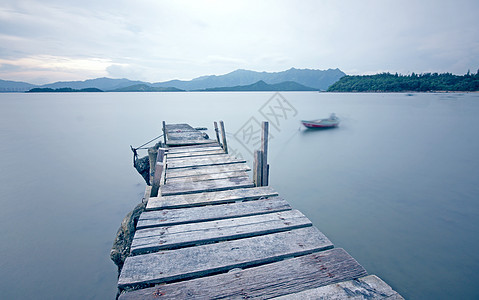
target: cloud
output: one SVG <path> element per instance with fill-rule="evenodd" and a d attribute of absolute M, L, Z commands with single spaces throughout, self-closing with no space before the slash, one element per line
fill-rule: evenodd
<path fill-rule="evenodd" d="M 7 60 L 0 58 L 0 74 L 9 73 L 13 78 L 17 78 L 20 76 L 28 76 L 32 78 L 44 78 L 43 74 L 49 73 L 56 80 L 80 80 L 86 75 L 90 77 L 98 77 L 107 75 L 106 69 L 112 65 L 111 61 L 105 59 L 93 58 L 78 58 L 64 57 L 45 55 L 39 55 Z"/>
<path fill-rule="evenodd" d="M 9 79 L 24 77 L 27 82 L 31 76 L 53 80 L 77 78 L 84 79 L 99 76 L 125 77 L 155 82 L 176 78 L 189 79 L 206 74 L 223 74 L 238 68 L 272 71 L 278 71 L 291 68 L 338 68 L 360 74 L 383 70 L 400 73 L 429 71 L 462 73 L 479 67 L 479 18 L 475 17 L 479 9 L 479 2 L 473 0 L 439 1 L 392 0 L 336 1 L 331 0 L 317 1 L 229 1 L 197 0 L 161 1 L 145 0 L 131 1 L 13 0 L 4 0 L 0 6 L 0 57 L 2 64 L 21 67 L 21 73 L 6 69 L 0 70 L 0 78 Z"/>

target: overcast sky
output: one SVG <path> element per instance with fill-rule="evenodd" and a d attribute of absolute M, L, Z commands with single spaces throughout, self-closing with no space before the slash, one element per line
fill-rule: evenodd
<path fill-rule="evenodd" d="M 2 0 L 0 4 L 0 79 L 31 82 L 39 84 L 63 80 L 82 80 L 100 77 L 124 78 L 154 82 L 176 79 L 188 80 L 202 75 L 227 73 L 239 68 L 260 71 L 282 71 L 292 67 L 316 69 L 338 68 L 349 74 L 371 74 L 385 71 L 406 74 L 428 72 L 448 72 L 463 74 L 470 70 L 475 73 L 479 67 L 479 0 L 348 0 L 284 1 L 204 1 L 116 0 L 112 1 L 92 0 Z"/>

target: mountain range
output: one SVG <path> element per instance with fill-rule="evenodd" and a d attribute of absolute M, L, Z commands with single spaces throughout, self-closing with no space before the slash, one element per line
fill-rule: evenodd
<path fill-rule="evenodd" d="M 48 88 L 53 89 L 70 88 L 79 90 L 89 88 L 95 88 L 105 91 L 173 91 L 178 90 L 193 91 L 208 90 L 212 91 L 217 90 L 307 90 L 327 90 L 328 87 L 347 74 L 338 69 L 319 70 L 311 69 L 298 69 L 292 68 L 288 70 L 280 72 L 261 72 L 239 69 L 223 75 L 211 75 L 203 76 L 187 81 L 177 80 L 173 80 L 162 82 L 152 83 L 140 81 L 134 81 L 127 79 L 100 78 L 81 81 L 63 81 L 42 85 L 36 85 L 24 82 L 20 82 L 0 80 L 0 92 L 23 92 L 35 88 Z"/>

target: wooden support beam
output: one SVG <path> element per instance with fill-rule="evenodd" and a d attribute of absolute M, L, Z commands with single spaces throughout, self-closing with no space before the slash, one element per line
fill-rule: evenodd
<path fill-rule="evenodd" d="M 228 153 L 228 148 L 226 138 L 226 134 L 224 126 L 224 122 L 223 121 L 219 121 L 223 144 L 223 148 L 226 154 Z"/>
<path fill-rule="evenodd" d="M 163 148 L 159 148 L 157 153 L 157 157 L 155 166 L 155 170 L 153 175 L 153 179 L 151 183 L 152 187 L 151 192 L 151 197 L 157 197 L 161 179 L 164 167 L 164 158 L 165 150 L 167 150 Z"/>

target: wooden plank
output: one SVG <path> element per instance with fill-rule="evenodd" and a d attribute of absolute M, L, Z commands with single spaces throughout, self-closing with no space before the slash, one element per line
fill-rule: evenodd
<path fill-rule="evenodd" d="M 178 130 L 180 131 L 171 132 L 169 129 L 167 137 L 168 141 L 192 140 L 199 140 L 204 139 L 202 133 L 199 131 L 194 130 L 192 131 L 184 131 Z"/>
<path fill-rule="evenodd" d="M 194 167 L 175 169 L 168 169 L 168 172 L 166 174 L 166 178 L 168 179 L 180 177 L 185 177 L 203 175 L 217 173 L 229 172 L 236 171 L 247 171 L 251 170 L 246 163 L 236 163 L 234 164 L 218 165 L 202 166 L 198 167 L 198 166 Z"/>
<path fill-rule="evenodd" d="M 230 160 L 237 159 L 237 158 L 233 156 L 228 154 L 223 153 L 219 155 L 213 155 L 205 157 L 183 157 L 171 159 L 170 161 L 167 156 L 167 160 L 170 164 L 170 162 L 197 162 L 195 161 L 201 162 L 207 160 L 215 161 Z M 244 161 L 246 160 L 241 160 Z"/>
<path fill-rule="evenodd" d="M 170 169 L 188 168 L 193 167 L 209 166 L 218 165 L 231 164 L 244 163 L 247 161 L 243 159 L 238 159 L 230 157 L 225 157 L 222 155 L 215 155 L 221 157 L 213 157 L 193 159 L 177 160 L 172 160 L 174 161 L 167 160 L 167 168 Z"/>
<path fill-rule="evenodd" d="M 396 300 L 404 300 L 404 298 L 395 291 L 387 284 L 375 275 L 370 275 L 356 279 L 329 285 L 292 294 L 279 297 L 273 299 L 282 300 L 292 300 L 315 299 L 344 299 L 357 300 L 368 299 L 377 300 L 381 299 Z"/>
<path fill-rule="evenodd" d="M 169 124 L 165 126 L 166 136 L 166 145 L 170 146 L 187 145 L 201 144 L 208 143 L 215 143 L 215 140 L 204 139 L 202 133 L 198 130 L 194 129 L 194 128 L 187 124 Z"/>
<path fill-rule="evenodd" d="M 202 175 L 185 177 L 174 178 L 168 179 L 167 183 L 169 184 L 172 183 L 185 182 L 202 181 L 206 180 L 223 179 L 235 177 L 247 177 L 248 175 L 246 171 L 236 171 L 234 172 L 230 172 L 218 173 Z"/>
<path fill-rule="evenodd" d="M 222 150 L 222 148 L 217 144 L 219 143 L 212 143 L 210 144 L 202 144 L 198 145 L 186 146 L 172 147 L 168 148 L 168 153 L 174 153 L 191 152 L 198 151 L 217 150 Z"/>
<path fill-rule="evenodd" d="M 158 299 L 159 295 L 163 299 L 223 299 L 254 298 L 265 299 L 298 292 L 365 276 L 367 272 L 347 252 L 340 248 L 328 250 L 242 270 L 234 270 L 230 272 L 221 274 L 174 283 L 160 285 L 153 287 L 125 293 L 119 296 L 119 300 L 142 299 Z M 343 299 L 331 297 L 326 299 Z"/>
<path fill-rule="evenodd" d="M 251 188 L 228 190 L 222 191 L 193 194 L 169 196 L 150 198 L 146 206 L 146 210 L 156 210 L 174 208 L 180 208 L 191 207 L 215 204 L 221 204 L 249 200 L 258 200 L 256 199 L 278 196 L 278 193 L 270 187 L 254 187 L 256 188 Z"/>
<path fill-rule="evenodd" d="M 131 246 L 131 254 L 135 255 L 148 253 L 165 249 L 173 249 L 195 245 L 249 237 L 296 229 L 313 225 L 311 221 L 298 210 L 292 210 L 274 213 L 213 221 L 197 223 L 137 230 Z"/>
<path fill-rule="evenodd" d="M 177 140 L 168 140 L 166 144 L 173 147 L 178 146 L 194 145 L 203 144 L 215 144 L 216 146 L 216 141 L 208 139 L 179 139 Z"/>
<path fill-rule="evenodd" d="M 167 130 L 174 131 L 178 131 L 176 130 L 183 131 L 195 131 L 195 129 L 191 126 L 189 124 L 183 123 L 178 123 L 176 124 L 167 124 L 166 126 Z"/>
<path fill-rule="evenodd" d="M 143 284 L 152 284 L 192 278 L 209 275 L 220 272 L 225 272 L 235 268 L 241 268 L 278 261 L 290 257 L 307 254 L 317 251 L 329 249 L 333 247 L 332 243 L 315 227 L 307 227 L 294 230 L 217 243 L 158 252 L 154 253 L 128 257 L 125 262 L 118 281 L 119 288 L 123 289 Z"/>
<path fill-rule="evenodd" d="M 206 156 L 220 154 L 225 154 L 223 150 L 219 149 L 220 150 L 216 150 L 196 151 L 188 152 L 172 153 L 167 155 L 167 159 L 169 160 L 177 158 L 184 158 L 193 157 Z"/>
<path fill-rule="evenodd" d="M 203 158 L 204 159 L 187 160 L 175 161 L 177 160 L 171 161 L 167 161 L 167 168 L 169 169 L 192 168 L 196 168 L 206 166 L 214 166 L 230 164 L 245 163 L 246 161 L 242 159 L 228 158 L 213 159 Z"/>
<path fill-rule="evenodd" d="M 290 210 L 291 206 L 283 199 L 279 197 L 272 197 L 272 198 L 250 201 L 216 205 L 174 209 L 168 209 L 143 212 L 140 216 L 137 225 L 137 229 L 165 226 L 169 226 L 181 224 L 201 222 L 240 217 L 264 214 L 282 211 Z"/>
<path fill-rule="evenodd" d="M 200 181 L 185 181 L 181 182 L 167 183 L 161 187 L 160 192 L 162 196 L 185 194 L 190 194 L 197 193 L 218 191 L 230 189 L 243 188 L 254 187 L 253 183 L 250 178 L 246 176 L 247 177 L 232 177 L 224 179 L 219 179 Z"/>

